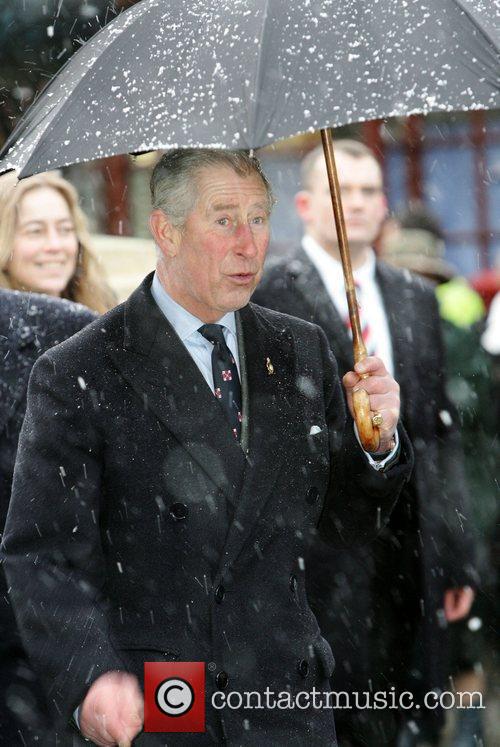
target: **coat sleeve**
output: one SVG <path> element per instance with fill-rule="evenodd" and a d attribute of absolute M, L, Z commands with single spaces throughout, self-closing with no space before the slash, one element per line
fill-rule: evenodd
<path fill-rule="evenodd" d="M 341 546 L 346 547 L 363 545 L 373 540 L 388 521 L 393 508 L 405 483 L 409 480 L 413 464 L 413 451 L 407 435 L 400 424 L 398 428 L 400 447 L 398 459 L 390 465 L 386 471 L 376 471 L 369 463 L 355 436 L 353 419 L 348 412 L 343 429 L 340 422 L 346 410 L 344 391 L 340 382 L 336 362 L 323 331 L 318 328 L 324 368 L 324 389 L 326 416 L 330 439 L 331 469 L 329 488 L 319 528 L 324 538 Z"/>
<path fill-rule="evenodd" d="M 67 721 L 93 681 L 106 671 L 126 668 L 109 642 L 106 609 L 103 601 L 104 561 L 98 526 L 102 503 L 100 455 L 104 446 L 94 422 L 94 410 L 99 407 L 98 393 L 87 386 L 84 373 L 77 375 L 78 366 L 66 364 L 68 358 L 51 351 L 40 358 L 33 370 L 29 383 L 27 412 L 21 433 L 12 494 L 2 548 L 4 566 L 11 589 L 11 599 L 25 647 L 44 685 L 56 721 Z"/>

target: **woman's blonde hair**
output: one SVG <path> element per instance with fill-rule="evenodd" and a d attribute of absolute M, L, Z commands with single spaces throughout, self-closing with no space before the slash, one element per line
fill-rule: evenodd
<path fill-rule="evenodd" d="M 116 299 L 113 291 L 101 276 L 102 272 L 90 246 L 90 238 L 86 219 L 79 205 L 78 194 L 73 185 L 56 173 L 50 172 L 32 176 L 18 181 L 14 172 L 0 176 L 0 287 L 21 290 L 33 290 L 21 286 L 8 274 L 8 265 L 12 255 L 19 205 L 25 194 L 32 190 L 40 188 L 51 188 L 60 193 L 67 203 L 74 225 L 79 247 L 76 270 L 66 287 L 60 295 L 64 298 L 78 302 L 99 313 L 103 313 L 116 305 Z"/>

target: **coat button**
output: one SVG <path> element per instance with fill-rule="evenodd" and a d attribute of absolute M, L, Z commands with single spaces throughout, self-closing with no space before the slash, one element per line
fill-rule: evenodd
<path fill-rule="evenodd" d="M 188 508 L 185 503 L 177 502 L 171 505 L 169 511 L 170 515 L 174 521 L 178 521 L 186 519 L 188 512 Z"/>
<path fill-rule="evenodd" d="M 216 683 L 217 687 L 219 690 L 223 690 L 227 688 L 229 677 L 228 679 L 228 674 L 224 671 L 220 671 L 216 676 Z"/>
<path fill-rule="evenodd" d="M 307 660 L 303 659 L 298 663 L 298 671 L 301 677 L 306 678 L 309 671 L 309 664 Z"/>
<path fill-rule="evenodd" d="M 317 487 L 315 486 L 311 486 L 308 490 L 306 496 L 306 500 L 309 505 L 313 505 L 319 498 L 319 491 Z"/>
<path fill-rule="evenodd" d="M 289 580 L 290 589 L 292 593 L 296 593 L 298 585 L 297 577 L 292 573 Z"/>
<path fill-rule="evenodd" d="M 220 585 L 216 587 L 215 592 L 215 598 L 218 604 L 221 604 L 225 596 L 225 591 L 224 586 Z"/>

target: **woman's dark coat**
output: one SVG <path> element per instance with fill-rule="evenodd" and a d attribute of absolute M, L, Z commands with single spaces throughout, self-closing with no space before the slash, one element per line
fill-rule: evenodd
<path fill-rule="evenodd" d="M 9 502 L 19 434 L 25 413 L 28 381 L 32 367 L 39 356 L 50 348 L 68 338 L 94 319 L 95 315 L 83 306 L 42 295 L 16 292 L 0 289 L 0 533 L 3 533 Z M 0 568 L 0 745 L 32 744 L 41 718 L 40 688 L 23 652 L 8 597 L 6 581 Z"/>

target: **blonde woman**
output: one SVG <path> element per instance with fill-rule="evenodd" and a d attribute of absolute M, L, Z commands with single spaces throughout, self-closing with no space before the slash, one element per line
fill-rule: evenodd
<path fill-rule="evenodd" d="M 9 173 L 0 178 L 0 287 L 41 293 L 78 302 L 99 313 L 103 313 L 117 304 L 114 293 L 100 275 L 98 264 L 89 246 L 90 240 L 85 217 L 78 203 L 78 195 L 74 187 L 65 179 L 54 173 L 46 173 L 29 177 L 18 182 L 14 174 Z"/>

